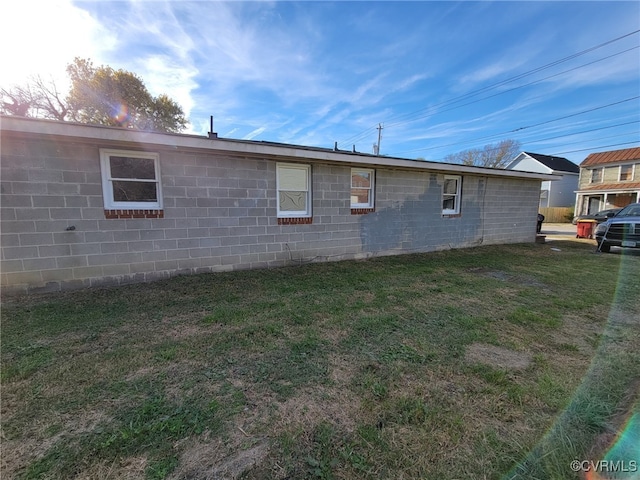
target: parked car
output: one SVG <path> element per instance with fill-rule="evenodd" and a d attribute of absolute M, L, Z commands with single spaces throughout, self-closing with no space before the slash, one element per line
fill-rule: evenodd
<path fill-rule="evenodd" d="M 600 211 L 590 215 L 585 215 L 575 216 L 572 221 L 575 226 L 579 220 L 595 220 L 599 223 L 606 221 L 611 215 L 611 214 L 615 214 L 619 212 L 622 208 L 615 208 L 613 209 L 609 209 Z"/>
<path fill-rule="evenodd" d="M 640 203 L 634 203 L 628 205 L 602 223 L 598 224 L 595 231 L 595 235 L 599 251 L 605 252 L 609 252 L 611 246 L 615 246 L 633 248 L 640 248 Z"/>

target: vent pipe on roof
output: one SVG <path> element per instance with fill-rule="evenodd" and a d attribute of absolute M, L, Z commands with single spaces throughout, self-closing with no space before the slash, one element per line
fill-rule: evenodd
<path fill-rule="evenodd" d="M 210 131 L 208 132 L 208 136 L 210 139 L 213 138 L 218 138 L 218 137 L 217 133 L 214 133 L 213 130 L 213 117 L 211 114 L 210 119 Z"/>

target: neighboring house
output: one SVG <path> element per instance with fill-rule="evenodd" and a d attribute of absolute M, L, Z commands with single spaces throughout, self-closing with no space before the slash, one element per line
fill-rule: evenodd
<path fill-rule="evenodd" d="M 1 283 L 4 293 L 56 290 L 154 280 L 180 274 L 281 266 L 307 262 L 349 259 L 473 246 L 535 241 L 540 182 L 550 179 L 549 175 L 428 162 L 266 142 L 234 140 L 192 135 L 165 134 L 15 117 L 1 117 Z"/>
<path fill-rule="evenodd" d="M 543 181 L 541 185 L 540 199 L 539 208 L 560 207 L 569 207 L 574 205 L 575 201 L 575 192 L 578 188 L 579 166 L 565 158 L 547 155 L 526 152 L 522 152 L 505 168 L 511 170 L 555 174 L 561 177 L 559 181 Z"/>
<path fill-rule="evenodd" d="M 580 165 L 580 180 L 577 192 L 575 208 L 576 215 L 583 215 L 592 214 L 598 211 L 612 208 L 623 207 L 631 203 L 640 202 L 640 147 L 590 154 Z"/>

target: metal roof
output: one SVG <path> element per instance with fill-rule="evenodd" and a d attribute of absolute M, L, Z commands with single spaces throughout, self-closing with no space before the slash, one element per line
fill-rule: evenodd
<path fill-rule="evenodd" d="M 611 151 L 595 153 L 590 154 L 580 165 L 581 167 L 604 164 L 640 160 L 640 147 Z"/>
<path fill-rule="evenodd" d="M 614 191 L 617 193 L 624 191 L 636 191 L 640 190 L 640 182 L 619 182 L 615 183 L 599 183 L 590 185 L 580 189 L 579 192 L 608 191 Z"/>

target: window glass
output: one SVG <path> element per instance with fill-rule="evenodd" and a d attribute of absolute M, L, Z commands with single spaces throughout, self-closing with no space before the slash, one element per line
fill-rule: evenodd
<path fill-rule="evenodd" d="M 454 194 L 454 196 L 457 192 L 457 186 L 458 182 L 457 178 L 445 178 L 444 187 L 444 193 L 447 194 Z"/>
<path fill-rule="evenodd" d="M 278 206 L 277 211 L 279 217 L 311 217 L 310 192 L 310 174 L 311 170 L 309 165 L 277 164 L 277 170 Z"/>
<path fill-rule="evenodd" d="M 287 212 L 306 211 L 306 192 L 280 191 L 279 194 L 279 209 L 283 212 Z"/>
<path fill-rule="evenodd" d="M 373 208 L 373 197 L 374 171 L 369 169 L 352 169 L 351 174 L 351 207 L 358 207 Z"/>
<path fill-rule="evenodd" d="M 459 214 L 460 212 L 461 177 L 457 176 L 445 176 L 444 180 L 443 189 L 442 212 L 444 214 Z"/>
<path fill-rule="evenodd" d="M 116 156 L 109 156 L 111 176 L 113 178 L 151 179 L 155 179 L 155 167 L 153 159 L 124 157 Z"/>
<path fill-rule="evenodd" d="M 159 158 L 157 154 L 144 152 L 101 149 L 100 153 L 101 157 L 101 167 L 104 205 L 106 209 L 162 209 L 161 189 L 159 169 Z"/>
<path fill-rule="evenodd" d="M 622 165 L 620 171 L 620 181 L 625 181 L 632 180 L 633 174 L 633 165 Z"/>
<path fill-rule="evenodd" d="M 307 174 L 306 169 L 296 168 L 281 167 L 279 171 L 279 187 L 281 190 L 298 191 L 307 191 Z"/>
<path fill-rule="evenodd" d="M 602 169 L 599 168 L 591 170 L 591 183 L 597 183 L 602 181 Z"/>
<path fill-rule="evenodd" d="M 119 202 L 157 202 L 157 191 L 155 183 L 128 181 L 113 181 L 112 184 L 114 201 Z"/>
<path fill-rule="evenodd" d="M 369 205 L 370 201 L 369 197 L 370 191 L 367 189 L 351 189 L 351 203 L 354 205 L 362 204 Z"/>
<path fill-rule="evenodd" d="M 455 196 L 449 195 L 445 195 L 443 198 L 443 210 L 446 210 L 455 211 L 456 204 L 456 200 Z"/>

